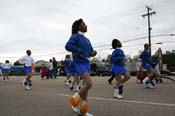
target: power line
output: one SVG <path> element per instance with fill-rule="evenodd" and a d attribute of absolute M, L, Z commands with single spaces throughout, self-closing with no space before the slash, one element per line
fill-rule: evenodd
<path fill-rule="evenodd" d="M 140 9 L 142 6 L 134 8 L 133 9 L 129 9 L 123 12 L 119 13 L 114 13 L 110 15 L 101 17 L 105 19 L 106 18 L 115 18 L 116 21 L 116 17 L 118 19 L 124 17 L 134 15 L 136 15 L 137 12 L 139 12 L 138 9 L 142 10 L 144 9 Z"/>
<path fill-rule="evenodd" d="M 77 8 L 82 9 L 80 11 L 84 13 L 85 10 L 85 13 L 90 13 L 88 14 L 94 15 L 100 19 L 101 20 L 97 22 L 101 22 L 103 18 L 104 20 L 104 22 L 109 22 L 110 19 L 116 22 L 120 22 L 118 23 L 122 24 L 126 26 L 130 26 L 126 24 L 121 21 L 117 20 L 116 21 L 116 17 L 119 17 L 117 19 L 128 16 L 134 15 L 138 14 L 136 13 L 140 11 L 137 10 L 139 9 L 143 6 L 136 7 L 131 9 L 129 9 L 123 12 L 119 13 L 115 13 L 111 15 L 105 16 L 102 15 L 96 12 L 94 12 L 94 10 L 89 9 L 82 7 L 79 3 L 78 5 L 76 1 L 76 3 L 70 0 L 66 0 L 66 1 Z"/>
<path fill-rule="evenodd" d="M 142 40 L 148 38 L 147 36 L 143 36 L 145 37 L 134 38 L 136 39 L 131 39 L 123 41 L 120 42 L 125 43 L 133 41 Z M 169 36 L 175 36 L 175 34 L 157 34 L 159 35 L 154 35 L 150 37 L 159 37 L 164 36 L 162 37 Z M 111 46 L 111 44 L 104 44 L 106 45 L 102 45 L 94 47 L 95 48 L 99 48 L 109 46 Z"/>
<path fill-rule="evenodd" d="M 32 57 L 38 57 L 47 56 L 51 56 L 59 54 L 65 54 L 69 52 L 62 51 L 60 52 L 48 54 L 39 55 L 35 55 Z M 133 41 L 142 40 L 147 38 L 147 36 L 143 37 L 132 39 L 127 40 L 123 41 L 120 42 L 125 43 Z M 163 37 L 168 36 L 175 36 L 175 34 L 161 34 L 157 35 L 150 36 L 152 37 L 156 37 L 165 36 Z M 104 44 L 106 45 L 102 45 L 93 47 L 94 48 L 99 48 L 111 46 L 111 44 Z M 134 45 L 122 46 L 125 47 L 129 47 L 137 45 L 143 45 L 141 44 L 132 44 Z M 0 57 L 1 58 L 6 58 L 10 59 L 15 58 L 20 58 L 18 57 Z M 110 47 L 108 48 L 103 48 L 104 50 L 108 49 L 112 49 Z M 174 43 L 172 42 L 162 42 L 165 43 Z"/>
<path fill-rule="evenodd" d="M 39 55 L 32 55 L 32 57 L 38 57 L 47 56 L 51 56 L 59 54 L 66 54 L 68 52 L 58 52 L 56 53 L 47 54 Z M 14 58 L 20 58 L 18 57 L 0 57 L 1 58 L 11 58 L 9 59 Z"/>
<path fill-rule="evenodd" d="M 123 48 L 132 47 L 139 46 L 143 46 L 145 44 L 141 43 L 137 43 L 139 44 L 135 44 L 122 46 Z M 151 44 L 160 44 L 169 43 L 174 44 L 175 42 L 156 42 Z M 109 50 L 113 49 L 109 47 L 107 48 L 97 49 L 97 51 Z"/>

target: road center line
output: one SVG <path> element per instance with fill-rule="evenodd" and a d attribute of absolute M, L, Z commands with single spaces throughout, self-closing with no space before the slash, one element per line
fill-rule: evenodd
<path fill-rule="evenodd" d="M 175 107 L 175 104 L 171 104 L 161 103 L 147 102 L 140 101 L 126 100 L 112 99 L 105 98 L 95 97 L 88 97 L 88 99 L 96 100 L 107 101 L 120 102 L 130 103 L 141 104 L 151 105 L 164 106 L 171 107 Z M 64 97 L 68 97 L 72 95 L 66 94 L 56 94 L 56 95 Z"/>

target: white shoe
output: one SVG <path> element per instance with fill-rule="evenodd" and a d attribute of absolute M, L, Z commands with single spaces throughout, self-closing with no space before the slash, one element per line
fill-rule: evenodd
<path fill-rule="evenodd" d="M 114 98 L 123 99 L 123 96 L 118 94 L 114 94 L 113 96 Z"/>
<path fill-rule="evenodd" d="M 149 84 L 145 87 L 149 89 L 154 89 L 155 87 L 151 84 Z"/>
<path fill-rule="evenodd" d="M 86 116 L 92 116 L 94 115 L 87 112 L 85 115 Z"/>
<path fill-rule="evenodd" d="M 80 116 L 93 116 L 93 114 L 91 114 L 87 112 L 87 113 L 83 115 L 81 114 L 78 115 Z"/>
<path fill-rule="evenodd" d="M 147 78 L 146 76 L 145 79 L 143 81 L 144 84 L 146 85 L 146 84 L 149 80 L 148 76 Z"/>
<path fill-rule="evenodd" d="M 27 84 L 26 89 L 26 90 L 30 90 L 31 89 Z"/>
<path fill-rule="evenodd" d="M 5 82 L 6 82 L 10 81 L 6 78 L 5 77 Z"/>
<path fill-rule="evenodd" d="M 22 82 L 22 86 L 25 87 L 25 84 L 24 83 L 26 82 L 25 78 Z"/>
<path fill-rule="evenodd" d="M 156 80 L 154 78 L 152 81 L 155 86 L 156 84 Z"/>
<path fill-rule="evenodd" d="M 65 84 L 66 86 L 70 86 L 70 84 L 67 80 Z"/>
<path fill-rule="evenodd" d="M 77 89 L 76 88 L 75 92 L 79 92 L 81 90 Z"/>
<path fill-rule="evenodd" d="M 79 109 L 78 105 L 77 107 L 71 106 L 72 110 L 77 113 Z"/>
<path fill-rule="evenodd" d="M 75 92 L 79 92 L 80 90 L 80 86 L 76 86 L 76 88 Z"/>

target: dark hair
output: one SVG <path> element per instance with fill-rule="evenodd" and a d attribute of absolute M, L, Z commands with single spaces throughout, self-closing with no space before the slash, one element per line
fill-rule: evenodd
<path fill-rule="evenodd" d="M 112 42 L 112 48 L 115 49 L 118 47 L 117 44 L 119 41 L 118 39 L 113 39 Z"/>
<path fill-rule="evenodd" d="M 79 19 L 75 21 L 72 25 L 72 34 L 74 34 L 78 32 L 79 30 L 79 28 L 80 24 L 84 21 L 81 19 Z"/>
<path fill-rule="evenodd" d="M 149 44 L 145 43 L 144 46 L 145 49 L 148 49 L 149 48 Z"/>
<path fill-rule="evenodd" d="M 31 54 L 31 50 L 26 50 L 26 53 L 29 57 Z"/>
<path fill-rule="evenodd" d="M 26 50 L 27 55 L 30 51 L 31 53 L 31 50 Z"/>
<path fill-rule="evenodd" d="M 9 63 L 9 60 L 6 60 L 5 63 Z"/>
<path fill-rule="evenodd" d="M 64 58 L 68 59 L 72 56 L 68 55 L 65 55 L 67 56 Z"/>

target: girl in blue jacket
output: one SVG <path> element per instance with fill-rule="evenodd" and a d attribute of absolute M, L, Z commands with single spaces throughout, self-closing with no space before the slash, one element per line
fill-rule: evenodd
<path fill-rule="evenodd" d="M 115 39 L 113 39 L 112 43 L 112 47 L 114 50 L 111 57 L 110 62 L 114 65 L 111 67 L 111 71 L 114 73 L 116 80 L 116 86 L 114 90 L 114 94 L 113 97 L 115 98 L 119 98 L 119 99 L 123 98 L 122 93 L 123 95 L 123 84 L 130 79 L 130 75 L 127 70 L 126 70 L 124 66 L 125 66 L 125 59 L 124 61 L 125 56 L 123 50 L 119 48 L 123 47 L 122 46 L 121 42 L 119 40 Z M 123 78 L 122 79 L 122 74 L 125 77 Z"/>
<path fill-rule="evenodd" d="M 80 76 L 78 72 L 77 72 L 75 68 L 75 65 L 72 61 L 71 66 L 71 73 L 74 79 L 72 83 L 71 83 L 69 87 L 72 92 L 74 90 L 74 86 L 76 83 L 76 86 L 75 91 L 78 92 L 80 91 L 79 80 L 80 82 L 79 76 Z"/>
<path fill-rule="evenodd" d="M 72 85 L 71 84 L 71 79 L 70 79 L 72 75 L 71 74 L 71 62 L 72 64 L 71 56 L 70 55 L 66 55 L 64 62 L 65 69 L 66 75 L 67 76 L 65 81 L 65 85 L 68 86 Z"/>
<path fill-rule="evenodd" d="M 79 19 L 74 22 L 72 26 L 72 34 L 65 47 L 67 51 L 68 51 L 72 52 L 73 60 L 73 62 L 78 73 L 82 76 L 84 84 L 80 91 L 75 93 L 74 95 L 70 97 L 70 100 L 72 107 L 73 110 L 80 113 L 81 115 L 86 116 L 93 116 L 93 115 L 88 113 L 88 108 L 87 97 L 89 89 L 92 87 L 92 81 L 90 77 L 90 65 L 89 58 L 94 56 L 98 53 L 97 52 L 93 50 L 92 46 L 88 38 L 85 37 L 84 33 L 87 32 L 87 27 L 83 20 L 81 19 Z M 81 106 L 78 108 L 79 104 Z"/>
<path fill-rule="evenodd" d="M 152 63 L 151 55 L 149 51 L 149 45 L 148 44 L 144 44 L 144 50 L 141 54 L 140 57 L 141 61 L 142 65 L 141 63 L 142 68 L 147 70 L 148 75 L 143 81 L 143 82 L 146 86 L 147 88 L 151 88 L 151 89 L 155 88 L 155 80 L 152 78 L 155 73 L 154 69 L 151 67 L 151 61 Z"/>

